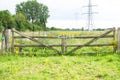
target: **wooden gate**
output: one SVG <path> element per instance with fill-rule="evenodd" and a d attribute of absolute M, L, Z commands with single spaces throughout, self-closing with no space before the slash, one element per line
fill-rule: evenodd
<path fill-rule="evenodd" d="M 71 44 L 67 44 L 67 40 L 70 39 L 72 38 L 70 37 L 66 35 L 64 35 L 57 37 L 59 36 L 51 36 L 53 37 L 47 36 L 29 36 L 22 33 L 14 29 L 12 29 L 12 50 L 14 53 L 14 47 L 46 47 L 53 50 L 59 54 L 68 53 L 72 53 L 79 49 L 84 48 L 82 47 L 97 46 L 114 46 L 114 43 L 100 44 L 91 44 L 94 42 L 99 39 L 104 38 L 112 38 L 114 42 L 115 40 L 115 28 L 114 28 L 110 30 L 106 30 L 105 33 L 101 34 L 97 36 L 77 36 L 71 37 L 75 39 L 90 39 L 90 40 L 83 44 L 75 44 L 77 45 Z M 57 38 L 61 39 L 61 44 L 56 44 L 52 45 L 54 44 L 49 45 L 42 42 L 36 39 L 37 38 L 50 38 L 59 39 Z M 34 44 L 25 45 L 23 44 L 15 45 L 14 43 L 14 39 L 17 38 L 26 38 L 39 44 L 35 45 L 37 44 Z M 14 32 L 20 35 L 21 36 L 14 36 Z M 53 47 L 61 47 L 61 50 L 59 50 Z M 68 47 L 74 47 L 74 48 L 68 51 Z M 116 47 L 114 47 L 114 51 L 116 51 Z"/>

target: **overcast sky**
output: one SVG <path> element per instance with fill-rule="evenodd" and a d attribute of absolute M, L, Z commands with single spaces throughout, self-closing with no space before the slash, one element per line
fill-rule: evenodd
<path fill-rule="evenodd" d="M 52 27 L 52 26 L 56 27 L 65 28 L 79 28 L 86 27 L 87 25 L 87 16 L 88 15 L 82 14 L 87 12 L 87 7 L 84 7 L 88 5 L 88 0 L 37 0 L 37 1 L 46 5 L 49 7 L 50 14 L 50 18 L 48 20 L 47 26 Z M 120 27 L 120 8 L 119 10 L 120 6 L 120 0 L 92 0 L 92 4 L 94 5 L 98 5 L 93 7 L 93 12 L 98 12 L 98 14 L 94 14 L 93 17 L 93 24 L 94 28 L 103 28 L 116 27 Z M 21 2 L 26 1 L 28 0 L 0 0 L 0 10 L 4 10 L 8 9 L 12 14 L 15 14 L 15 8 L 16 4 L 19 4 Z"/>

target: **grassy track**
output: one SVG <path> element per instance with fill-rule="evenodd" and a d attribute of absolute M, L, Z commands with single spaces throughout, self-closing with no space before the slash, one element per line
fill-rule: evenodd
<path fill-rule="evenodd" d="M 97 54 L 93 55 L 50 55 L 32 56 L 34 57 L 15 55 L 17 56 L 9 55 L 10 56 L 6 55 L 0 56 L 0 80 L 120 80 L 120 55 L 116 54 Z"/>

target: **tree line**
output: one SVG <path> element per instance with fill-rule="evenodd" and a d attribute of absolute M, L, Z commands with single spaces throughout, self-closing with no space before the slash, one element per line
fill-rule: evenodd
<path fill-rule="evenodd" d="M 0 31 L 2 31 L 2 29 L 7 29 L 14 28 L 20 31 L 31 30 L 29 31 L 43 30 L 47 30 L 48 28 L 46 27 L 47 19 L 48 19 L 50 15 L 49 16 L 49 11 L 47 6 L 41 3 L 39 3 L 35 0 L 29 0 L 25 2 L 21 2 L 21 3 L 16 5 L 16 14 L 12 15 L 9 11 L 10 10 L 4 10 L 0 11 Z"/>

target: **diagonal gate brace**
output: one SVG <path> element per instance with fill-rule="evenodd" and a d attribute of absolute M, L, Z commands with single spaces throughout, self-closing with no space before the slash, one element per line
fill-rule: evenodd
<path fill-rule="evenodd" d="M 61 53 L 56 49 L 50 46 L 39 41 L 27 35 L 21 33 L 14 29 L 11 30 L 17 33 L 17 34 L 21 35 L 21 36 L 33 41 L 39 43 L 39 44 L 49 48 L 55 51 L 59 54 Z"/>
<path fill-rule="evenodd" d="M 69 53 L 71 53 L 77 50 L 82 48 L 83 47 L 87 45 L 89 45 L 100 38 L 105 36 L 111 32 L 114 31 L 112 30 L 114 29 L 110 30 L 106 32 L 105 33 L 98 36 L 99 37 L 94 38 L 83 45 L 78 46 L 70 51 L 68 53 L 67 51 L 67 55 Z"/>

